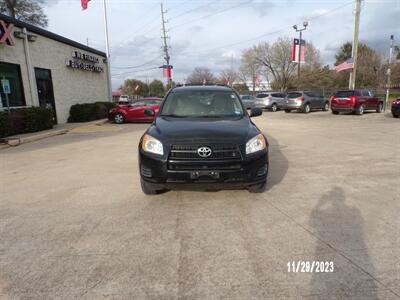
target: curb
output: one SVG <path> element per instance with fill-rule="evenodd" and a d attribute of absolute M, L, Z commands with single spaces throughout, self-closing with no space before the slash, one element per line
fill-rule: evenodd
<path fill-rule="evenodd" d="M 75 128 L 71 128 L 69 129 L 61 129 L 48 132 L 44 133 L 39 133 L 31 136 L 25 137 L 6 138 L 4 139 L 5 143 L 4 144 L 0 144 L 0 149 L 4 149 L 6 148 L 18 146 L 22 144 L 28 143 L 51 137 L 68 133 L 71 130 Z M 99 126 L 100 126 L 108 122 L 108 119 L 100 119 L 102 120 L 98 120 L 91 122 L 87 122 L 81 126 L 74 127 L 77 128 L 89 125 L 89 124 L 93 124 Z"/>
<path fill-rule="evenodd" d="M 17 146 L 23 144 L 36 141 L 54 136 L 64 134 L 68 132 L 70 130 L 64 129 L 60 129 L 62 130 L 57 130 L 49 132 L 39 134 L 27 137 L 21 138 L 14 138 L 6 139 L 6 144 L 0 146 L 1 148 L 0 149 Z"/>

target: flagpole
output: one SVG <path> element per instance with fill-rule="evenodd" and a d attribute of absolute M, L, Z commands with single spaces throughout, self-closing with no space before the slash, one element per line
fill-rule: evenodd
<path fill-rule="evenodd" d="M 112 92 L 111 73 L 110 55 L 109 42 L 108 26 L 107 15 L 107 11 L 106 0 L 103 0 L 104 21 L 105 35 L 106 46 L 107 66 L 108 86 L 108 97 L 109 97 L 108 101 L 112 101 Z"/>

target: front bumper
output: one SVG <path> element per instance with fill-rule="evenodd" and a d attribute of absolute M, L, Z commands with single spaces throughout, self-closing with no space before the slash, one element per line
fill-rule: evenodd
<path fill-rule="evenodd" d="M 166 158 L 158 157 L 143 151 L 140 148 L 139 155 L 139 165 L 141 178 L 152 185 L 156 189 L 216 189 L 245 188 L 256 184 L 265 182 L 267 178 L 269 166 L 268 151 L 262 151 L 249 156 L 241 160 L 223 161 L 224 168 L 220 168 L 221 161 L 208 162 L 199 160 L 181 161 L 182 164 L 196 165 L 196 167 L 189 169 L 172 169 L 169 167 L 171 162 Z M 174 161 L 174 163 L 179 163 L 179 161 Z M 226 167 L 231 165 L 232 168 Z"/>
<path fill-rule="evenodd" d="M 392 106 L 391 110 L 392 114 L 396 115 L 400 115 L 400 105 L 395 105 L 397 106 Z"/>

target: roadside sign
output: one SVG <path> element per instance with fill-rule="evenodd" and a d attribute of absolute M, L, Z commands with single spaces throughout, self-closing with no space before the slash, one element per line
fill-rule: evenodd
<path fill-rule="evenodd" d="M 2 79 L 1 82 L 4 95 L 5 94 L 10 94 L 11 92 L 9 80 L 5 79 Z"/>

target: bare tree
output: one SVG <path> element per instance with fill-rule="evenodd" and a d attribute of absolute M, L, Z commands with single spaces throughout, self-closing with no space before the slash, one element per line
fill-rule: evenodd
<path fill-rule="evenodd" d="M 289 86 L 296 64 L 292 62 L 291 52 L 292 46 L 291 42 L 289 38 L 280 38 L 271 45 L 266 42 L 260 44 L 254 48 L 257 60 L 266 68 L 268 72 L 272 75 L 275 86 L 282 90 L 286 90 Z"/>
<path fill-rule="evenodd" d="M 15 20 L 19 20 L 35 25 L 42 27 L 47 27 L 48 23 L 48 19 L 46 15 L 43 10 L 43 6 L 46 0 L 0 0 L 0 13 L 8 15 Z"/>
<path fill-rule="evenodd" d="M 216 83 L 217 81 L 216 77 L 214 75 L 210 69 L 202 67 L 196 67 L 192 72 L 186 79 L 186 83 L 191 84 L 203 84 Z"/>
<path fill-rule="evenodd" d="M 251 81 L 252 85 L 252 91 L 254 95 L 255 90 L 257 73 L 259 72 L 261 68 L 261 64 L 259 59 L 258 58 L 258 54 L 256 46 L 251 48 L 246 50 L 242 53 L 240 72 L 239 70 L 239 76 L 240 80 L 244 82 Z"/>
<path fill-rule="evenodd" d="M 238 73 L 234 70 L 230 68 L 231 69 L 222 70 L 220 74 L 219 75 L 219 82 L 223 84 L 231 85 L 231 86 L 237 81 L 238 77 Z"/>

